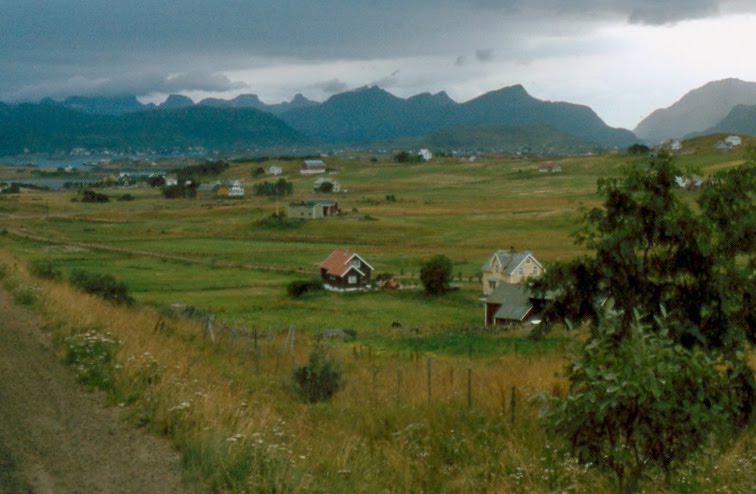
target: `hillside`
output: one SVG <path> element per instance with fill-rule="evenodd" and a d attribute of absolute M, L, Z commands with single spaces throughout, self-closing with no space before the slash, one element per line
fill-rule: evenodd
<path fill-rule="evenodd" d="M 540 124 L 473 124 L 450 128 L 428 136 L 391 141 L 387 145 L 393 148 L 428 148 L 438 151 L 445 152 L 458 150 L 510 154 L 569 155 L 581 154 L 593 151 L 597 145 L 559 131 L 549 126 Z"/>
<path fill-rule="evenodd" d="M 51 152 L 79 147 L 91 149 L 183 149 L 200 146 L 207 148 L 227 150 L 243 148 L 297 145 L 306 143 L 306 139 L 273 115 L 253 109 L 221 109 L 197 106 L 126 113 L 120 116 L 87 114 L 71 110 L 59 104 L 42 104 L 0 105 L 0 154 L 9 155 L 22 153 L 26 150 L 33 152 Z"/>
<path fill-rule="evenodd" d="M 739 105 L 734 107 L 728 115 L 716 125 L 708 129 L 705 133 L 732 133 L 756 135 L 756 105 Z"/>
<path fill-rule="evenodd" d="M 634 131 L 637 136 L 652 143 L 660 142 L 672 138 L 682 138 L 690 134 L 701 133 L 715 127 L 736 105 L 756 105 L 756 83 L 742 81 L 738 79 L 726 79 L 712 82 L 689 92 L 678 101 L 668 108 L 658 109 L 638 124 Z"/>

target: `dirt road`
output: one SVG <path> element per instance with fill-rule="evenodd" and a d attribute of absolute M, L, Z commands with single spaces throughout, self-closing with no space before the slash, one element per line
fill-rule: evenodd
<path fill-rule="evenodd" d="M 32 312 L 11 302 L 8 294 L 0 286 L 0 448 L 10 452 L 19 460 L 19 474 L 38 494 L 93 493 L 171 493 L 194 492 L 181 482 L 178 454 L 166 443 L 128 424 L 124 419 L 122 409 L 105 407 L 102 396 L 88 392 L 75 382 L 72 372 L 61 363 L 55 354 L 48 336 L 39 329 L 39 324 Z"/>

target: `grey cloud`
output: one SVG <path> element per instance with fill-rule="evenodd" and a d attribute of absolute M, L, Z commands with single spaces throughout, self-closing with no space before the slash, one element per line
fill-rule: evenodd
<path fill-rule="evenodd" d="M 454 65 L 460 67 L 466 65 L 467 61 L 467 57 L 463 55 L 461 55 L 456 58 Z"/>
<path fill-rule="evenodd" d="M 480 62 L 487 62 L 492 60 L 493 58 L 493 50 L 491 49 L 479 49 L 475 51 L 475 55 L 476 59 Z"/>
<path fill-rule="evenodd" d="M 710 17 L 719 13 L 719 2 L 714 0 L 693 0 L 685 2 L 655 2 L 651 4 L 638 6 L 630 14 L 628 19 L 630 23 L 635 24 L 663 25 L 685 20 Z"/>
<path fill-rule="evenodd" d="M 398 76 L 401 70 L 395 70 L 389 75 L 378 79 L 374 81 L 369 84 L 371 86 L 378 86 L 385 89 L 392 87 L 398 84 Z"/>
<path fill-rule="evenodd" d="M 319 90 L 327 94 L 334 94 L 346 91 L 350 88 L 348 85 L 342 81 L 336 78 L 333 79 L 316 83 L 309 86 L 310 88 Z"/>

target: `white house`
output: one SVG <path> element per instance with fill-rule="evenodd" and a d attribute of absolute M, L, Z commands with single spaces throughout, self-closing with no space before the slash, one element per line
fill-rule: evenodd
<path fill-rule="evenodd" d="M 675 152 L 679 152 L 682 150 L 683 146 L 681 141 L 675 139 L 671 139 L 667 144 L 670 151 Z"/>
<path fill-rule="evenodd" d="M 425 149 L 420 149 L 418 152 L 418 156 L 420 156 L 425 162 L 430 161 L 433 157 L 432 152 L 428 149 L 423 148 Z"/>
<path fill-rule="evenodd" d="M 166 176 L 164 179 L 166 187 L 167 186 L 174 186 L 178 185 L 178 182 L 177 177 L 173 176 Z"/>
<path fill-rule="evenodd" d="M 728 146 L 732 147 L 739 146 L 742 144 L 742 140 L 740 136 L 735 135 L 731 135 L 726 138 L 725 137 L 725 142 Z"/>
<path fill-rule="evenodd" d="M 228 197 L 242 197 L 246 194 L 243 186 L 239 180 L 235 180 L 229 188 L 228 193 Z"/>
<path fill-rule="evenodd" d="M 273 176 L 277 176 L 281 175 L 283 170 L 280 166 L 276 165 L 273 165 L 269 167 L 268 173 Z"/>

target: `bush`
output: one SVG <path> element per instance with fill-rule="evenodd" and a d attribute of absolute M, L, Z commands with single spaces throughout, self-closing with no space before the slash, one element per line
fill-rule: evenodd
<path fill-rule="evenodd" d="M 283 213 L 278 214 L 272 214 L 257 221 L 258 225 L 271 228 L 279 228 L 284 229 L 301 227 L 306 220 L 298 218 L 289 218 Z"/>
<path fill-rule="evenodd" d="M 104 203 L 109 202 L 109 197 L 104 194 L 98 193 L 90 189 L 87 189 L 82 192 L 82 197 L 81 201 L 88 203 Z"/>
<path fill-rule="evenodd" d="M 626 338 L 618 340 L 619 324 L 602 322 L 598 334 L 584 346 L 581 357 L 571 363 L 569 371 L 570 389 L 565 398 L 550 398 L 547 414 L 552 430 L 566 439 L 576 457 L 583 463 L 605 469 L 614 473 L 619 493 L 635 492 L 646 471 L 656 467 L 669 479 L 672 470 L 705 445 L 711 434 L 726 430 L 732 402 L 728 397 L 725 379 L 717 368 L 717 363 L 700 349 L 687 350 L 670 338 L 664 319 L 659 319 L 659 333 L 650 332 L 650 326 L 641 324 L 637 315 Z"/>
<path fill-rule="evenodd" d="M 343 387 L 344 383 L 341 367 L 338 362 L 331 357 L 323 346 L 318 346 L 311 352 L 307 366 L 299 367 L 294 370 L 293 376 L 295 391 L 306 401 L 312 403 L 329 400 L 333 395 Z"/>
<path fill-rule="evenodd" d="M 70 281 L 73 286 L 87 293 L 95 295 L 109 301 L 120 304 L 131 304 L 135 300 L 129 295 L 129 290 L 126 284 L 117 281 L 110 275 L 103 274 L 89 273 L 80 270 L 76 270 L 71 273 Z"/>
<path fill-rule="evenodd" d="M 298 298 L 308 292 L 322 290 L 322 286 L 320 280 L 296 280 L 291 282 L 287 286 L 287 292 L 291 297 Z"/>
<path fill-rule="evenodd" d="M 253 184 L 254 194 L 258 196 L 282 196 L 291 195 L 293 192 L 293 183 L 283 178 L 279 178 L 277 182 L 271 183 L 266 181 L 258 184 Z"/>
<path fill-rule="evenodd" d="M 118 197 L 118 201 L 132 201 L 136 198 L 130 194 L 126 193 Z"/>
<path fill-rule="evenodd" d="M 162 192 L 165 198 L 171 199 L 176 198 L 192 198 L 196 196 L 196 189 L 199 185 L 193 182 L 188 185 L 181 183 L 176 185 L 172 185 L 163 187 Z"/>
<path fill-rule="evenodd" d="M 51 261 L 47 260 L 39 260 L 32 263 L 30 269 L 32 274 L 40 278 L 47 279 L 62 279 L 62 275 L 61 271 L 56 268 Z"/>

